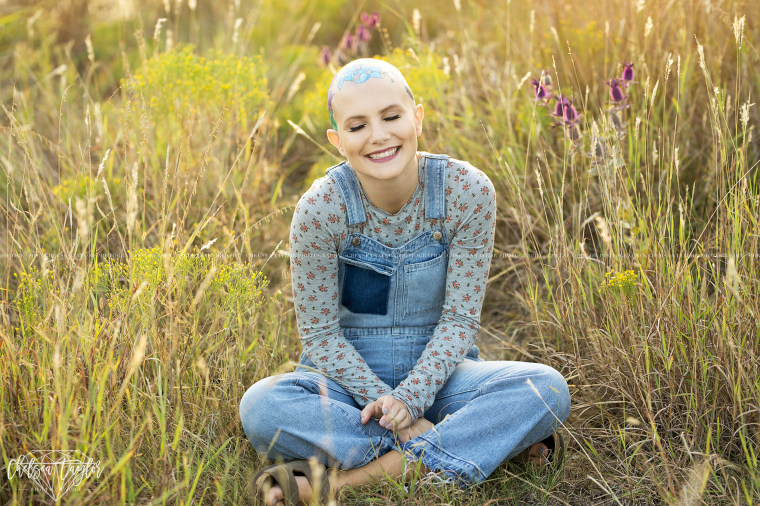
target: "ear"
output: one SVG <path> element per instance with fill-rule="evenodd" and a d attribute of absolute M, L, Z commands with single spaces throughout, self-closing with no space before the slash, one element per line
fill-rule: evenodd
<path fill-rule="evenodd" d="M 424 110 L 422 104 L 417 104 L 415 111 L 416 133 L 418 137 L 421 135 L 424 115 Z"/>
<path fill-rule="evenodd" d="M 329 141 L 333 146 L 337 148 L 341 155 L 345 156 L 345 153 L 342 147 L 339 135 L 337 131 L 333 129 L 328 129 L 326 132 Z"/>

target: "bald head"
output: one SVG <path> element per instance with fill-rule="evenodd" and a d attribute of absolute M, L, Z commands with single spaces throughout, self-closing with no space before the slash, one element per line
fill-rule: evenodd
<path fill-rule="evenodd" d="M 359 86 L 363 83 L 373 79 L 381 79 L 398 86 L 405 91 L 414 105 L 414 97 L 405 79 L 399 70 L 391 64 L 382 60 L 369 58 L 361 58 L 353 61 L 342 67 L 334 77 L 330 85 L 328 92 L 328 107 L 331 123 L 334 129 L 338 129 L 334 118 L 333 107 L 333 99 L 337 95 L 347 86 Z"/>

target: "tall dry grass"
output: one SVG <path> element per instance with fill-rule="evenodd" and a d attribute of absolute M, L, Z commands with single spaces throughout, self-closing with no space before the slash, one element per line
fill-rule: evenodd
<path fill-rule="evenodd" d="M 566 374 L 574 405 L 564 430 L 571 449 L 562 473 L 517 473 L 504 466 L 472 491 L 390 481 L 342 493 L 345 503 L 371 503 L 756 504 L 760 499 L 760 366 L 758 270 L 760 201 L 757 171 L 757 8 L 752 2 L 602 1 L 592 8 L 583 2 L 369 2 L 349 9 L 339 0 L 279 2 L 145 3 L 139 11 L 99 11 L 91 1 L 89 19 L 69 23 L 83 2 L 37 2 L 0 15 L 4 29 L 0 39 L 1 83 L 0 187 L 3 191 L 0 434 L 4 464 L 32 449 L 77 449 L 100 463 L 104 473 L 67 492 L 63 501 L 74 503 L 241 503 L 250 496 L 249 481 L 260 464 L 241 429 L 236 406 L 248 385 L 285 367 L 300 351 L 293 315 L 285 247 L 290 214 L 298 195 L 335 157 L 326 147 L 323 95 L 333 68 L 353 53 L 335 50 L 357 25 L 361 11 L 380 11 L 383 25 L 363 51 L 387 56 L 404 70 L 427 110 L 421 148 L 468 160 L 491 175 L 499 194 L 497 241 L 483 319 L 482 347 L 487 358 L 547 361 Z M 550 75 L 554 93 L 571 97 L 581 116 L 573 140 L 534 97 L 529 80 Z M 632 60 L 636 74 L 617 125 L 611 122 L 608 81 Z M 16 477 L 0 485 L 2 503 L 46 502 L 29 479 Z M 335 56 L 329 67 L 319 64 L 323 45 Z"/>

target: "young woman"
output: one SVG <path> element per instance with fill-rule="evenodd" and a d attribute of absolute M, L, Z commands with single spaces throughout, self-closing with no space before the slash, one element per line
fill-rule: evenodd
<path fill-rule="evenodd" d="M 248 390 L 240 403 L 241 424 L 257 452 L 273 460 L 290 461 L 263 469 L 254 480 L 268 504 L 307 502 L 316 494 L 323 500 L 344 486 L 361 484 L 383 476 L 399 477 L 406 474 L 409 462 L 465 487 L 484 481 L 504 460 L 517 457 L 542 463 L 559 460 L 560 451 L 554 431 L 569 414 L 570 400 L 566 382 L 556 370 L 540 364 L 482 360 L 475 342 L 492 254 L 496 210 L 494 188 L 486 175 L 466 162 L 417 151 L 423 120 L 423 106 L 416 103 L 406 81 L 397 68 L 381 60 L 361 59 L 349 63 L 335 75 L 327 98 L 332 127 L 327 138 L 347 160 L 327 171 L 299 200 L 291 225 L 290 245 L 292 280 L 299 333 L 304 350 L 297 371 L 262 379 Z M 328 477 L 324 465 L 338 470 Z"/>

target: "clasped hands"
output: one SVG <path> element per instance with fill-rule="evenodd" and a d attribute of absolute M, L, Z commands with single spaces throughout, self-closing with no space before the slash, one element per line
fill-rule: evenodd
<path fill-rule="evenodd" d="M 394 432 L 411 426 L 411 417 L 405 404 L 390 395 L 384 395 L 364 407 L 361 412 L 361 421 L 362 425 L 366 424 L 370 418 L 374 418 L 379 419 L 379 424 L 383 427 Z"/>
<path fill-rule="evenodd" d="M 412 425 L 411 421 L 411 417 L 405 404 L 391 396 L 387 395 L 379 398 L 366 406 L 361 413 L 361 421 L 362 425 L 366 424 L 370 418 L 380 418 L 379 424 L 389 430 L 393 431 L 399 442 L 404 443 L 426 432 L 434 427 L 433 423 L 423 417 L 419 417 Z"/>

